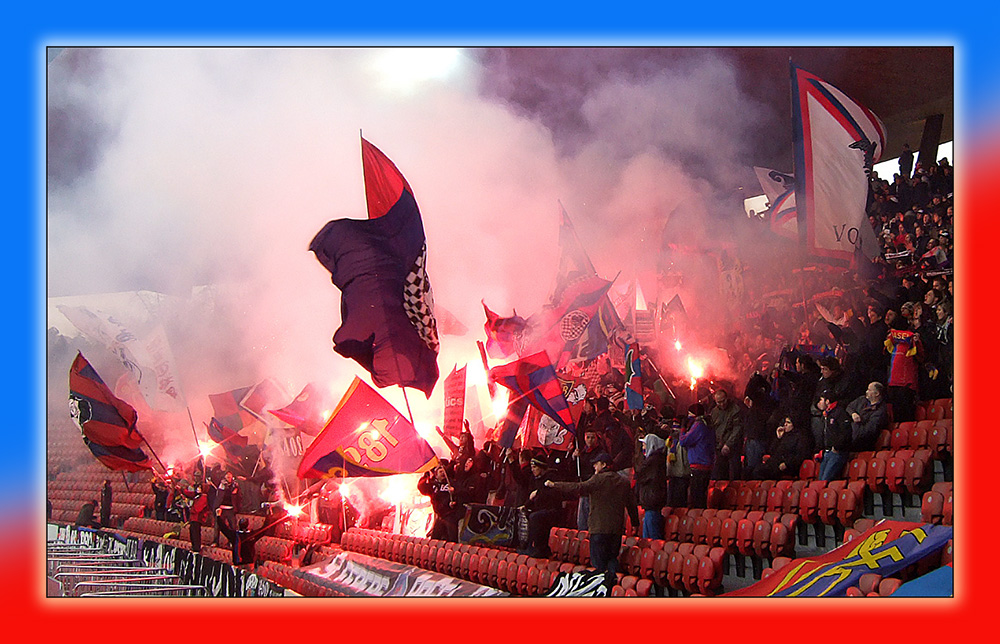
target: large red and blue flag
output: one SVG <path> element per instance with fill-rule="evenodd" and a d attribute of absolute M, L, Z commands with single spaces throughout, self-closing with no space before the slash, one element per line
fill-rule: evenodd
<path fill-rule="evenodd" d="M 568 404 L 554 369 L 546 353 L 542 351 L 513 362 L 491 369 L 488 377 L 512 391 L 512 404 L 518 399 L 522 399 L 555 421 L 562 427 L 575 436 L 576 427 Z"/>
<path fill-rule="evenodd" d="M 362 156 L 369 219 L 365 220 L 342 219 L 328 222 L 314 238 L 308 247 L 331 274 L 332 281 L 341 291 L 341 325 L 333 337 L 335 351 L 345 357 L 355 360 L 371 374 L 375 384 L 380 387 L 395 385 L 418 388 L 429 398 L 439 376 L 437 361 L 439 345 L 432 292 L 426 269 L 427 259 L 425 237 L 419 210 L 410 186 L 395 165 L 377 148 L 362 138 Z"/>
<path fill-rule="evenodd" d="M 626 408 L 630 410 L 641 410 L 644 405 L 641 368 L 641 358 L 638 343 L 631 343 L 626 353 L 625 364 L 625 382 Z"/>
<path fill-rule="evenodd" d="M 369 477 L 429 471 L 437 465 L 438 459 L 430 446 L 419 434 L 411 423 L 365 382 L 356 377 L 327 422 L 323 430 L 305 451 L 297 472 L 299 478 Z"/>
<path fill-rule="evenodd" d="M 545 352 L 556 367 L 561 369 L 576 356 L 576 349 L 601 306 L 607 299 L 606 295 L 612 283 L 595 275 L 578 277 L 563 286 L 556 294 L 552 302 L 529 319 L 530 336 L 523 353 Z"/>
<path fill-rule="evenodd" d="M 220 423 L 214 416 L 207 426 L 207 432 L 210 438 L 223 447 L 226 461 L 233 470 L 242 475 L 249 475 L 256 464 L 260 454 L 260 449 L 254 445 L 250 445 L 247 437 Z"/>
<path fill-rule="evenodd" d="M 83 355 L 78 352 L 69 372 L 69 395 L 70 413 L 81 429 L 84 443 L 101 463 L 112 470 L 133 471 L 153 469 L 148 457 L 139 447 L 145 440 L 136 428 L 137 416 L 135 409 L 113 394 Z"/>

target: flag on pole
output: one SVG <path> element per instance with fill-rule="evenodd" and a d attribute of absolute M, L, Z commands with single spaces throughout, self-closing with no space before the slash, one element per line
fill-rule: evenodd
<path fill-rule="evenodd" d="M 606 294 L 612 283 L 595 275 L 578 277 L 567 284 L 556 294 L 555 299 L 528 320 L 530 335 L 523 353 L 546 352 L 554 365 L 561 369 L 576 355 L 577 346 L 606 298 Z"/>
<path fill-rule="evenodd" d="M 314 436 L 320 432 L 333 408 L 333 402 L 325 389 L 319 387 L 312 383 L 308 383 L 291 403 L 279 409 L 270 410 L 271 414 L 286 423 L 297 428 L 304 433 Z"/>
<path fill-rule="evenodd" d="M 625 365 L 626 366 L 625 377 L 626 408 L 629 410 L 639 410 L 643 409 L 644 404 L 641 367 L 641 360 L 639 346 L 636 342 L 630 345 L 626 354 Z"/>
<path fill-rule="evenodd" d="M 519 354 L 523 344 L 527 320 L 517 315 L 515 310 L 511 317 L 502 317 L 490 309 L 483 300 L 482 302 L 486 316 L 486 321 L 484 328 L 487 337 L 486 350 L 489 356 L 495 358 L 503 358 Z"/>
<path fill-rule="evenodd" d="M 510 363 L 492 368 L 488 377 L 512 391 L 512 403 L 519 398 L 546 414 L 571 434 L 575 435 L 576 428 L 569 407 L 554 369 L 545 352 L 539 352 Z"/>
<path fill-rule="evenodd" d="M 571 451 L 575 446 L 574 434 L 563 427 L 557 422 L 534 407 L 529 407 L 527 421 L 521 443 L 524 448 L 554 449 L 564 451 Z"/>
<path fill-rule="evenodd" d="M 305 451 L 297 472 L 299 478 L 369 477 L 429 471 L 437 465 L 438 460 L 431 447 L 417 432 L 411 423 L 365 382 L 356 376 L 322 431 Z"/>
<path fill-rule="evenodd" d="M 365 220 L 342 219 L 328 222 L 314 238 L 308 247 L 331 274 L 332 281 L 341 291 L 341 325 L 334 335 L 334 350 L 341 355 L 355 360 L 371 374 L 375 384 L 380 387 L 395 385 L 418 388 L 429 398 L 439 376 L 437 361 L 439 345 L 432 290 L 427 273 L 427 251 L 420 213 L 410 187 L 398 169 L 380 150 L 362 138 L 362 156 L 369 219 Z"/>
<path fill-rule="evenodd" d="M 107 347 L 134 377 L 145 400 L 152 408 L 170 412 L 182 411 L 187 405 L 181 390 L 173 357 L 165 331 L 160 324 L 143 334 L 137 334 L 133 328 L 118 317 L 81 306 L 58 305 L 57 309 L 88 338 Z"/>
<path fill-rule="evenodd" d="M 800 239 L 811 254 L 847 264 L 854 260 L 855 252 L 860 251 L 869 261 L 877 257 L 880 250 L 865 209 L 872 166 L 879 161 L 885 146 L 886 134 L 884 125 L 874 114 L 831 84 L 791 64 L 793 116 L 793 140 L 795 151 L 795 199 Z"/>
<path fill-rule="evenodd" d="M 80 428 L 85 444 L 96 458 L 109 469 L 133 472 L 153 468 L 148 457 L 139 447 L 145 441 L 136 428 L 137 414 L 133 408 L 113 394 L 83 355 L 78 352 L 69 372 L 69 403 L 71 416 Z"/>
<path fill-rule="evenodd" d="M 241 475 L 247 475 L 251 473 L 260 453 L 259 447 L 250 444 L 247 437 L 221 424 L 214 416 L 207 426 L 207 433 L 212 440 L 223 447 L 226 457 L 225 459 L 231 468 Z"/>

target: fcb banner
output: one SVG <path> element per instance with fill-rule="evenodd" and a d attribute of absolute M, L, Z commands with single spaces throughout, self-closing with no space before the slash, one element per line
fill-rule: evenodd
<path fill-rule="evenodd" d="M 343 551 L 325 561 L 298 569 L 293 574 L 349 596 L 363 597 L 506 597 L 506 593 L 490 587 L 410 566 L 353 552 Z"/>
<path fill-rule="evenodd" d="M 306 450 L 297 472 L 299 478 L 320 478 L 370 476 L 384 476 L 402 473 L 422 473 L 434 468 L 438 461 L 431 447 L 416 431 L 412 424 L 365 382 L 356 377 L 332 414 L 323 430 Z"/>
<path fill-rule="evenodd" d="M 832 85 L 792 64 L 791 71 L 793 114 L 793 141 L 795 150 L 796 208 L 800 234 L 810 254 L 847 263 L 853 261 L 858 250 L 870 261 L 879 255 L 879 247 L 866 213 L 869 177 L 873 164 L 878 162 L 883 152 L 886 136 L 884 125 L 874 114 Z"/>
<path fill-rule="evenodd" d="M 857 585 L 862 575 L 875 572 L 885 578 L 943 548 L 954 533 L 952 528 L 947 526 L 883 520 L 861 535 L 824 555 L 814 558 L 801 558 L 788 563 L 768 577 L 750 586 L 722 595 L 733 597 L 828 597 L 845 596 L 847 588 Z"/>
<path fill-rule="evenodd" d="M 455 437 L 462 432 L 465 413 L 466 365 L 459 369 L 453 368 L 452 372 L 446 377 L 444 385 L 444 408 L 443 431 L 445 435 Z"/>

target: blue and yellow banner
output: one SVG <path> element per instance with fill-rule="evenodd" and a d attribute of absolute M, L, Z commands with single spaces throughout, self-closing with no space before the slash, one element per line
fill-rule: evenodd
<path fill-rule="evenodd" d="M 893 521 L 882 521 L 860 536 L 820 557 L 796 559 L 766 578 L 750 586 L 726 594 L 725 596 L 770 597 L 830 597 L 845 596 L 847 588 L 857 585 L 862 575 L 872 572 L 887 577 L 939 550 L 952 538 L 953 529 L 949 526 Z"/>

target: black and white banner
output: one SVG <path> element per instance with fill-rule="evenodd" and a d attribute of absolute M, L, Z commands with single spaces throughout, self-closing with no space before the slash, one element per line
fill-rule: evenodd
<path fill-rule="evenodd" d="M 373 597 L 499 597 L 507 594 L 496 589 L 407 565 L 374 558 L 352 552 L 341 552 L 327 560 L 301 569 L 295 573 L 319 584 L 350 596 Z"/>
<path fill-rule="evenodd" d="M 590 571 L 582 571 L 584 572 L 560 573 L 549 590 L 542 597 L 603 597 L 608 596 L 608 587 L 604 572 Z"/>

